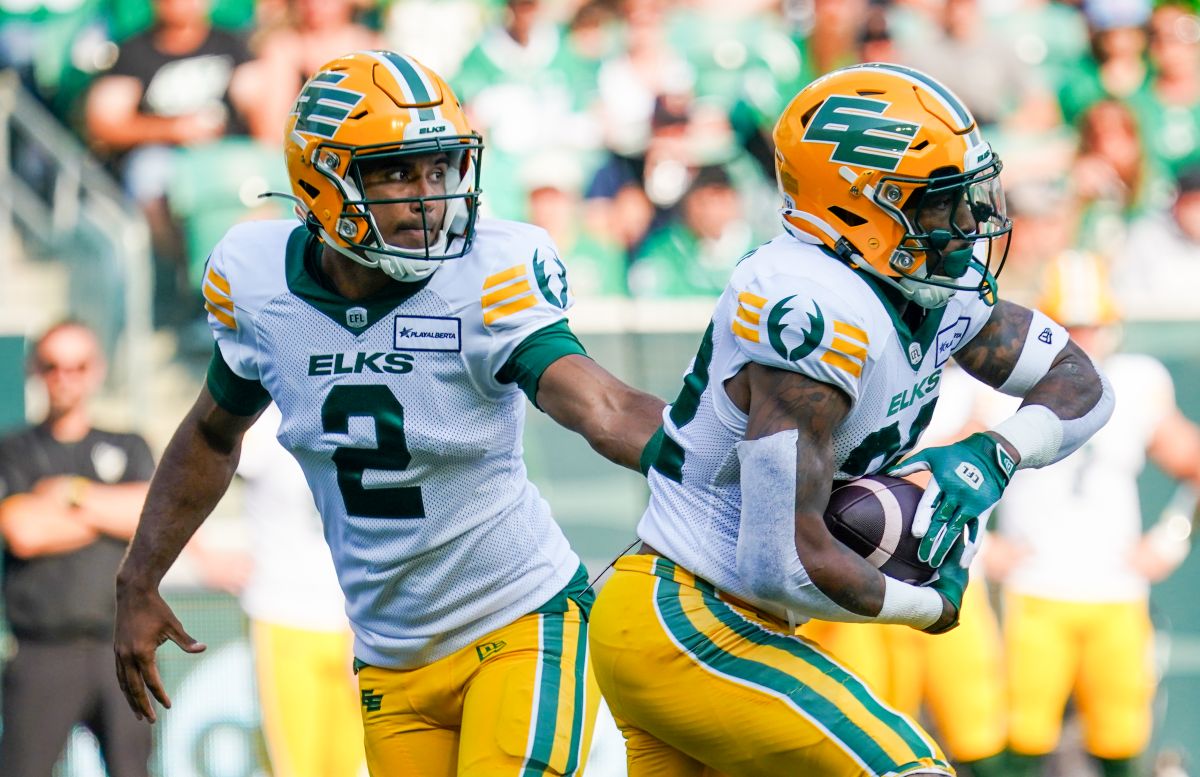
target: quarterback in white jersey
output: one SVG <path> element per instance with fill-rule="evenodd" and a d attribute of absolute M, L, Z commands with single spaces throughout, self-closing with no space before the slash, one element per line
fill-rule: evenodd
<path fill-rule="evenodd" d="M 185 633 L 156 591 L 156 583 L 229 483 L 242 435 L 270 399 L 282 412 L 278 438 L 299 462 L 318 506 L 354 634 L 369 768 L 376 774 L 572 774 L 582 767 L 597 701 L 587 668 L 586 625 L 590 600 L 585 572 L 526 473 L 521 445 L 526 396 L 559 423 L 582 434 L 602 455 L 633 468 L 659 420 L 661 401 L 627 387 L 589 359 L 565 322 L 571 299 L 564 265 L 545 231 L 525 224 L 478 218 L 480 143 L 446 82 L 419 62 L 392 51 L 347 54 L 327 64 L 304 85 L 289 120 L 284 152 L 301 223 L 272 221 L 238 225 L 214 248 L 204 275 L 204 299 L 216 345 L 204 390 L 165 453 L 118 584 L 117 672 L 136 713 L 155 719 L 146 689 L 167 705 L 154 664 L 154 647 L 170 638 L 192 653 L 204 648 Z"/>
<path fill-rule="evenodd" d="M 916 70 L 869 63 L 833 72 L 804 88 L 785 109 L 774 132 L 784 233 L 741 259 L 723 293 L 676 401 L 665 410 L 663 429 L 648 448 L 650 504 L 639 526 L 641 553 L 623 558 L 597 599 L 590 630 L 599 683 L 627 739 L 630 775 L 702 775 L 706 769 L 730 775 L 816 774 L 848 777 L 953 773 L 937 745 L 916 723 L 889 707 L 849 671 L 793 631 L 806 618 L 905 624 L 937 634 L 954 627 L 981 526 L 1016 468 L 1041 466 L 1068 454 L 1106 420 L 1113 406 L 1107 384 L 1085 355 L 1047 316 L 997 299 L 995 274 L 1002 267 L 1010 227 L 999 182 L 1000 165 L 963 104 L 941 84 Z M 885 471 L 902 475 L 928 469 L 932 476 L 913 522 L 922 557 L 940 570 L 929 588 L 890 579 L 830 535 L 822 518 L 834 482 Z M 927 448 L 897 466 L 931 419 L 942 369 L 951 357 L 984 382 L 1025 399 L 1021 410 L 994 429 L 947 446 Z"/>

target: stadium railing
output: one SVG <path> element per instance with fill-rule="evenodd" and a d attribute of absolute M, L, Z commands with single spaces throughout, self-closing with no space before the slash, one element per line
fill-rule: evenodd
<path fill-rule="evenodd" d="M 18 236 L 29 252 L 69 263 L 71 314 L 96 328 L 110 354 L 112 393 L 123 398 L 129 418 L 150 417 L 153 411 L 147 378 L 151 373 L 150 341 L 153 269 L 148 228 L 142 215 L 90 153 L 37 99 L 23 88 L 14 70 L 0 71 L 0 244 L 7 249 Z"/>

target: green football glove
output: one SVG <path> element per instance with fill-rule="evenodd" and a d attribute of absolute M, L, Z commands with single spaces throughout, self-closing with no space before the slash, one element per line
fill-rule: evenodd
<path fill-rule="evenodd" d="M 963 598 L 969 575 L 969 560 L 966 564 L 962 563 L 962 557 L 967 551 L 967 543 L 957 543 L 946 558 L 945 563 L 938 568 L 931 580 L 924 584 L 943 595 L 955 607 L 955 614 L 953 620 L 939 628 L 929 627 L 923 630 L 931 634 L 940 634 L 951 630 L 957 626 L 960 618 Z"/>
<path fill-rule="evenodd" d="M 918 549 L 918 559 L 939 568 L 961 536 L 965 546 L 960 563 L 968 567 L 977 549 L 989 516 L 1011 478 L 1017 463 L 996 439 L 985 433 L 976 433 L 954 444 L 922 450 L 901 464 L 889 470 L 888 474 L 900 477 L 924 470 L 930 471 L 932 476 L 914 516 L 911 535 L 922 540 Z"/>

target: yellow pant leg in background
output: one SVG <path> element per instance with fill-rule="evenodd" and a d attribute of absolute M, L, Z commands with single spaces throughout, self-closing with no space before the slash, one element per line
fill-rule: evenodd
<path fill-rule="evenodd" d="M 538 612 L 527 615 L 447 657 L 426 666 L 406 671 L 363 666 L 359 674 L 368 763 L 375 777 L 478 777 L 582 774 L 600 699 L 588 666 L 587 625 L 577 602 L 567 599 L 564 612 Z"/>
<path fill-rule="evenodd" d="M 364 763 L 363 732 L 352 668 L 352 634 L 348 631 L 328 632 L 297 629 L 254 620 L 251 631 L 263 728 L 274 777 L 357 777 Z"/>
<path fill-rule="evenodd" d="M 904 637 L 917 643 L 924 669 L 923 693 L 925 706 L 937 729 L 939 742 L 955 760 L 969 762 L 997 755 L 1006 748 L 1007 718 L 1002 640 L 994 612 L 988 600 L 986 587 L 977 581 L 966 589 L 960 624 L 957 628 L 941 635 L 931 635 L 906 628 Z"/>
<path fill-rule="evenodd" d="M 1011 594 L 1006 599 L 1005 628 L 1008 650 L 1012 748 L 1018 752 L 1035 755 L 1050 752 L 1057 744 L 1065 702 L 1075 688 L 1088 751 L 1101 758 L 1128 759 L 1144 751 L 1151 733 L 1154 684 L 1151 665 L 1152 631 L 1145 602 L 1103 603 L 1064 602 Z"/>
<path fill-rule="evenodd" d="M 892 675 L 891 658 L 885 632 L 890 627 L 872 623 L 852 623 L 811 620 L 799 627 L 796 633 L 818 645 L 878 693 L 884 696 L 890 703 L 894 701 L 889 692 L 889 685 Z"/>
<path fill-rule="evenodd" d="M 886 706 L 866 685 L 810 642 L 787 632 L 787 626 L 722 598 L 712 586 L 665 559 L 652 556 L 628 556 L 618 560 L 615 573 L 602 590 L 592 614 L 591 636 L 597 679 L 616 720 L 630 742 L 629 777 L 696 777 L 717 772 L 737 777 L 811 774 L 826 777 L 859 777 L 918 773 L 953 774 L 936 745 L 912 720 Z"/>
<path fill-rule="evenodd" d="M 1081 663 L 1081 674 L 1077 689 L 1077 697 L 1083 722 L 1086 750 L 1096 757 L 1116 760 L 1133 758 L 1142 753 L 1149 744 L 1153 728 L 1152 710 L 1155 687 L 1153 664 L 1153 629 L 1145 601 L 1096 605 L 1089 622 Z"/>

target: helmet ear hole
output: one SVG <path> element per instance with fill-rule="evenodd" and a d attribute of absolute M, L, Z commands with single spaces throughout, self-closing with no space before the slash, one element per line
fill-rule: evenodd
<path fill-rule="evenodd" d="M 859 215 L 840 206 L 832 206 L 827 209 L 849 227 L 858 227 L 867 223 L 866 219 Z"/>
<path fill-rule="evenodd" d="M 315 199 L 320 195 L 320 190 L 315 186 L 309 182 L 303 179 L 297 179 L 297 185 L 306 193 L 311 197 Z"/>
<path fill-rule="evenodd" d="M 807 128 L 808 125 L 816 111 L 824 104 L 824 100 L 823 100 L 811 106 L 807 111 L 805 111 L 800 118 L 800 122 L 801 126 Z"/>

